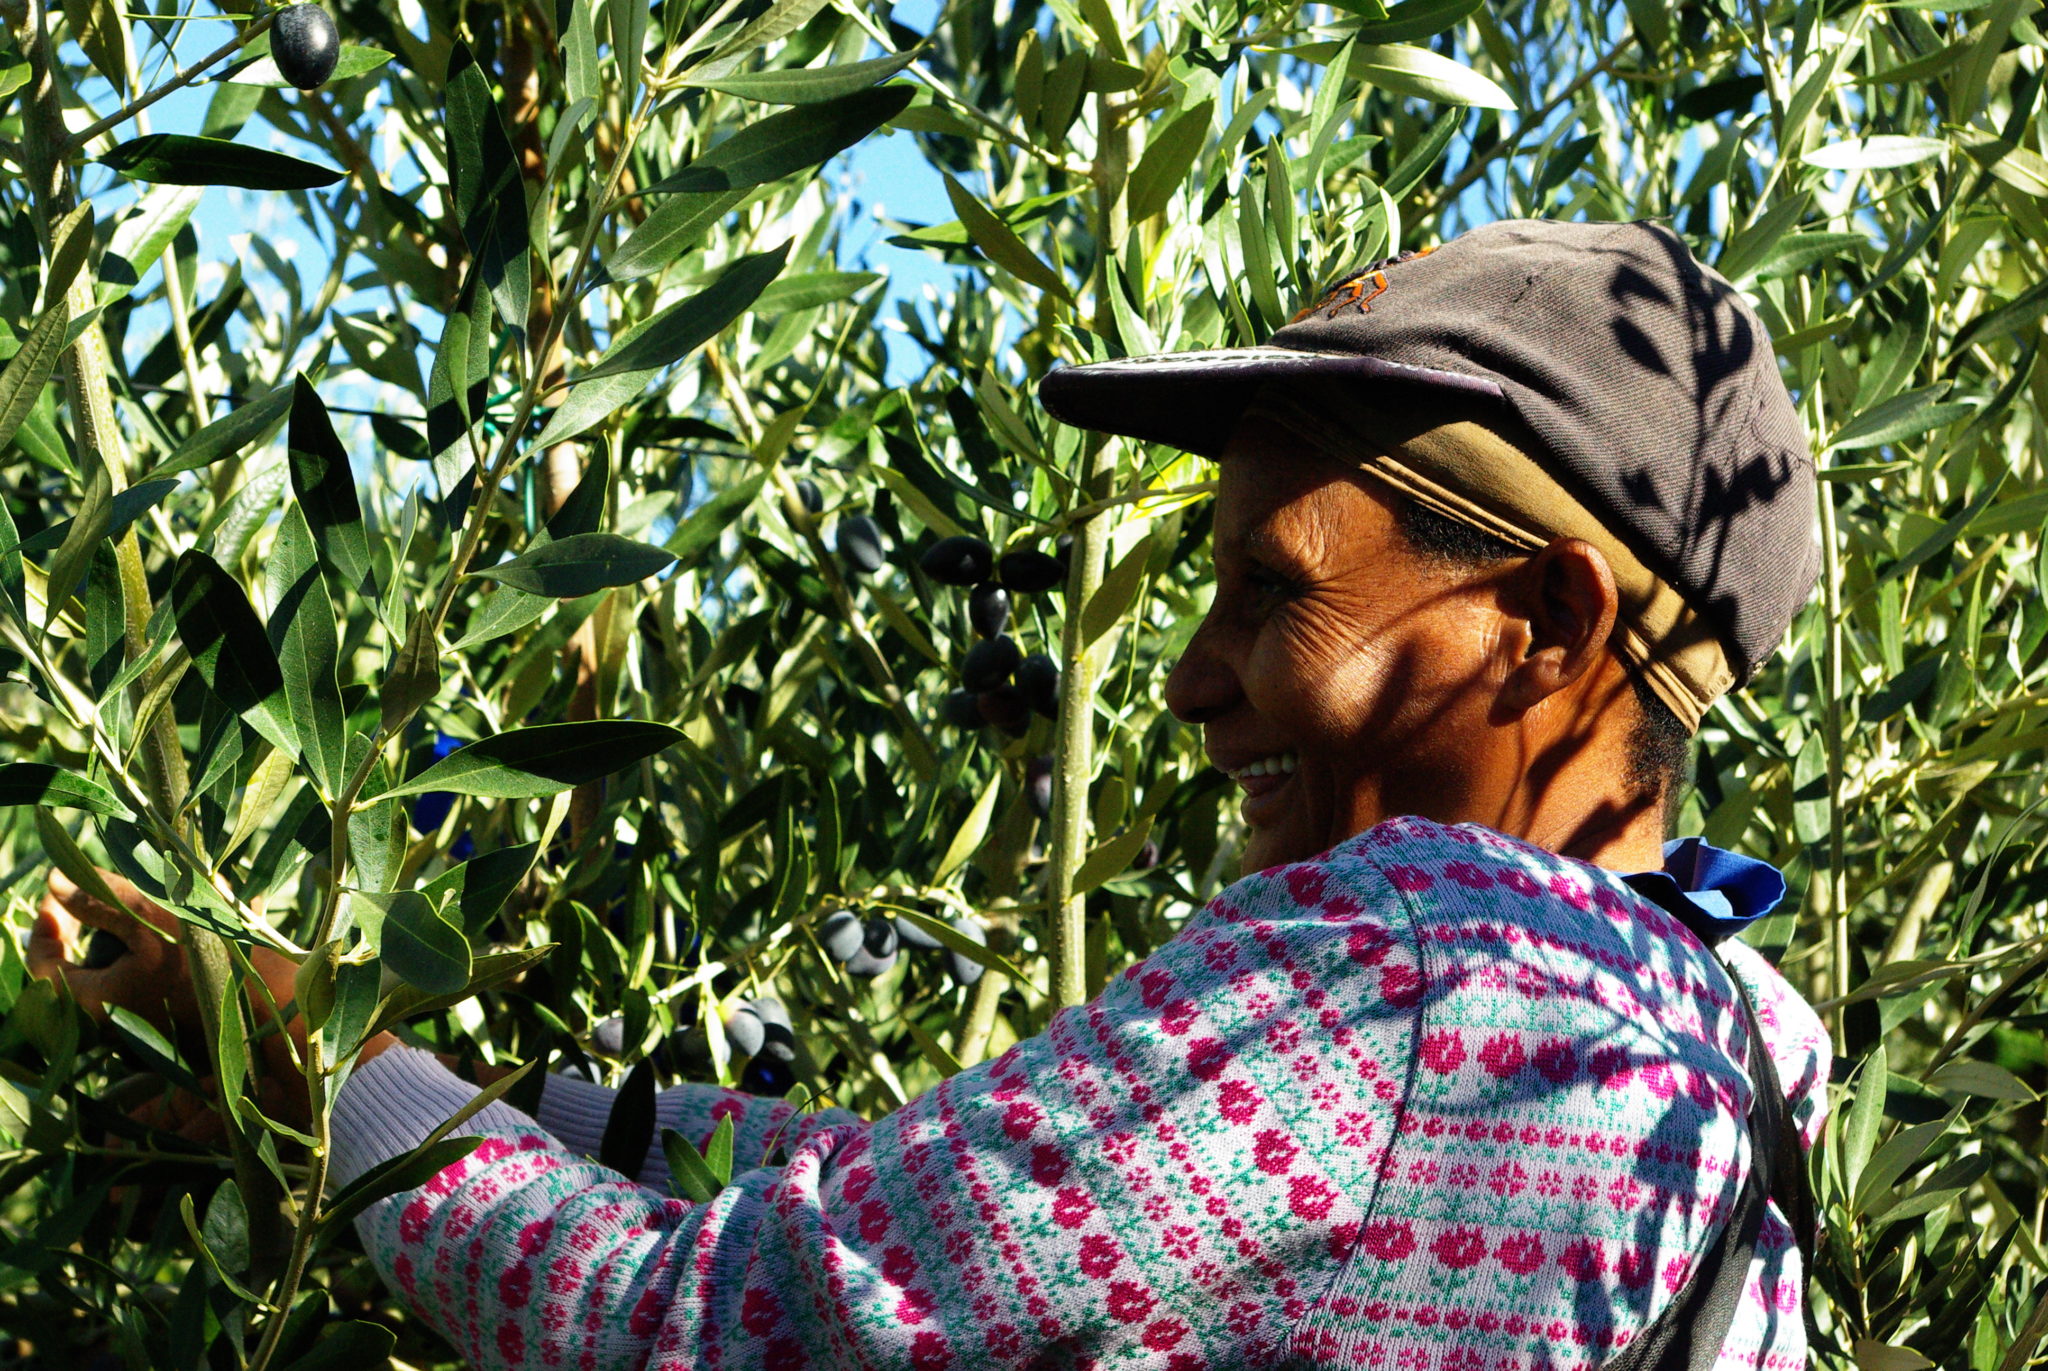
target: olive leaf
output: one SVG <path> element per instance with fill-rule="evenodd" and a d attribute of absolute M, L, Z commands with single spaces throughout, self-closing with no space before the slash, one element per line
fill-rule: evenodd
<path fill-rule="evenodd" d="M 485 853 L 457 865 L 428 882 L 420 891 L 440 908 L 459 912 L 461 926 L 471 938 L 479 935 L 531 871 L 540 847 L 537 842 L 526 842 Z"/>
<path fill-rule="evenodd" d="M 446 151 L 453 205 L 464 240 L 474 256 L 485 288 L 491 293 L 500 320 L 509 330 L 524 332 L 531 290 L 528 207 L 518 160 L 490 87 L 467 44 L 457 41 L 452 48 L 444 84 Z"/>
<path fill-rule="evenodd" d="M 132 292 L 191 218 L 203 196 L 203 187 L 168 184 L 145 192 L 133 207 L 116 222 L 110 239 L 101 256 L 97 272 L 95 302 L 104 309 Z"/>
<path fill-rule="evenodd" d="M 914 50 L 852 63 L 828 63 L 821 67 L 792 70 L 766 71 L 747 75 L 695 76 L 686 70 L 681 78 L 683 84 L 768 103 L 809 106 L 834 101 L 870 87 L 905 69 L 918 56 Z"/>
<path fill-rule="evenodd" d="M 346 774 L 346 722 L 338 682 L 339 643 L 330 591 L 320 565 L 311 528 L 300 505 L 287 505 L 265 566 L 266 585 L 272 608 L 266 635 L 279 663 L 287 704 L 300 755 L 327 795 L 339 794 Z"/>
<path fill-rule="evenodd" d="M 263 626 L 241 588 L 209 555 L 190 548 L 176 562 L 171 588 L 174 620 L 179 638 L 194 667 L 213 693 L 272 745 L 297 753 L 282 669 Z"/>
<path fill-rule="evenodd" d="M 123 142 L 94 160 L 132 180 L 183 186 L 232 186 L 255 190 L 306 190 L 330 186 L 345 174 L 286 154 L 217 138 L 180 134 L 148 134 Z"/>
<path fill-rule="evenodd" d="M 647 188 L 649 194 L 688 193 L 700 194 L 750 189 L 827 160 L 867 135 L 902 111 L 916 94 L 910 86 L 893 86 L 876 89 L 859 89 L 854 93 L 796 108 L 753 122 L 684 167 Z"/>
<path fill-rule="evenodd" d="M 639 1176 L 645 1155 L 654 1139 L 656 1124 L 655 1104 L 656 1100 L 655 1077 L 652 1063 L 644 1058 L 632 1068 L 616 1095 L 602 1134 L 598 1158 L 600 1164 L 630 1177 Z"/>
<path fill-rule="evenodd" d="M 339 46 L 333 69 L 326 79 L 328 84 L 371 73 L 394 59 L 394 54 L 381 49 L 357 44 L 344 43 Z M 242 85 L 276 88 L 290 88 L 292 84 L 279 70 L 273 57 L 263 56 L 240 65 L 219 79 Z"/>
<path fill-rule="evenodd" d="M 545 725 L 509 730 L 461 747 L 414 777 L 380 794 L 385 799 L 440 790 L 489 798 L 527 798 L 549 795 L 608 776 L 672 745 L 682 736 L 679 730 L 660 724 L 623 719 Z"/>
<path fill-rule="evenodd" d="M 0 806 L 23 805 L 78 809 L 97 814 L 123 818 L 133 817 L 109 789 L 99 783 L 51 764 L 27 762 L 0 763 Z"/>
<path fill-rule="evenodd" d="M 295 398 L 296 386 L 278 386 L 258 399 L 246 402 L 186 438 L 145 478 L 152 481 L 198 470 L 235 455 L 263 439 L 290 410 Z"/>
<path fill-rule="evenodd" d="M 0 449 L 4 449 L 13 439 L 41 395 L 62 349 L 68 315 L 60 299 L 38 317 L 21 346 L 0 370 Z"/>
<path fill-rule="evenodd" d="M 462 991 L 469 982 L 472 969 L 471 950 L 461 930 L 447 920 L 438 906 L 419 891 L 400 891 L 384 900 L 378 949 L 386 965 L 409 984 L 431 995 L 450 995 Z"/>
<path fill-rule="evenodd" d="M 688 355 L 741 315 L 779 273 L 790 252 L 787 244 L 770 252 L 745 256 L 725 269 L 711 286 L 644 320 L 620 336 L 593 367 L 580 374 L 565 400 L 549 419 L 538 440 L 543 446 L 573 438 L 602 421 L 621 405 L 643 391 L 656 372 Z"/>
<path fill-rule="evenodd" d="M 572 599 L 608 587 L 628 585 L 663 571 L 678 560 L 673 553 L 614 534 L 593 532 L 573 534 L 535 547 L 521 556 L 471 574 L 533 595 Z"/>
<path fill-rule="evenodd" d="M 375 595 L 372 561 L 367 533 L 348 456 L 339 439 L 323 402 L 302 373 L 294 379 L 288 441 L 292 487 L 322 562 L 347 589 Z"/>

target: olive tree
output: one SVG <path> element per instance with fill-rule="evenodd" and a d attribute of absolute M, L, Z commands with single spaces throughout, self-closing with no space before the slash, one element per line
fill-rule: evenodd
<path fill-rule="evenodd" d="M 621 1086 L 608 1154 L 640 1154 L 658 1080 L 710 1080 L 878 1114 L 1039 1028 L 1154 948 L 1234 873 L 1240 836 L 1227 784 L 1162 707 L 1161 682 L 1205 605 L 1213 470 L 1178 452 L 1063 430 L 1036 408 L 1032 384 L 1055 362 L 1260 341 L 1339 272 L 1504 215 L 1665 219 L 1753 299 L 1770 325 L 1823 466 L 1824 585 L 1764 678 L 1708 716 L 1683 826 L 1784 865 L 1798 901 L 1752 935 L 1819 1004 L 1837 1035 L 1837 1110 L 1812 1164 L 1828 1233 L 1815 1282 L 1816 1347 L 1829 1365 L 2019 1369 L 2042 1345 L 2044 830 L 2040 820 L 2048 484 L 2040 457 L 2041 39 L 2022 3 L 1593 6 L 1472 0 L 952 5 L 921 31 L 861 2 L 342 6 L 332 75 L 305 92 L 304 14 L 1 0 L 12 43 L 0 56 L 0 316 L 14 349 L 0 377 L 0 647 L 7 655 L 0 789 L 12 924 L 25 927 L 47 867 L 118 870 L 182 917 L 207 1028 L 182 1042 L 125 1013 L 95 1023 L 0 945 L 0 1326 L 27 1358 L 260 1367 L 449 1358 L 378 1286 L 347 1230 L 354 1209 L 461 1154 L 461 1127 L 351 1192 L 323 1195 L 328 1109 L 366 1035 L 387 1024 L 462 1061 L 526 1069 L 489 1089 L 530 1100 L 541 1070 L 585 1070 Z M 886 226 L 942 283 L 921 295 L 862 267 L 843 150 L 912 139 L 951 217 Z M 251 1051 L 281 1012 L 244 973 L 256 946 L 298 959 L 314 1123 L 304 1134 L 266 1114 Z M 245 262 L 208 224 L 232 186 L 324 249 L 308 275 L 258 235 Z M 216 1150 L 149 1123 L 151 1103 L 208 1087 L 228 1128 Z M 730 1150 L 669 1139 L 679 1186 L 700 1198 L 729 1176 Z"/>

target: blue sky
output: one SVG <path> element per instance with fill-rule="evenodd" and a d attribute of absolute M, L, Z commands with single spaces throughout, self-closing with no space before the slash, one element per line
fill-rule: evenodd
<path fill-rule="evenodd" d="M 857 212 L 848 216 L 842 255 L 846 266 L 885 274 L 883 318 L 894 320 L 897 299 L 918 300 L 926 286 L 943 284 L 957 271 L 930 253 L 891 246 L 876 215 L 917 223 L 949 222 L 953 217 L 941 181 L 906 132 L 875 135 L 828 166 L 823 175 L 857 200 Z M 261 234 L 267 245 L 293 265 L 307 294 L 313 293 L 332 263 L 331 246 L 277 196 L 229 187 L 207 188 L 191 221 L 200 241 L 199 263 L 225 264 L 237 235 Z M 147 111 L 150 132 L 198 132 L 216 85 L 203 81 L 172 94 Z M 85 183 L 103 221 L 124 211 L 135 197 L 127 185 L 105 173 L 89 168 Z M 900 332 L 888 328 L 883 335 L 890 355 L 889 380 L 900 384 L 921 374 L 929 360 Z M 168 309 L 160 301 L 138 312 L 130 331 L 131 346 L 144 350 L 169 327 Z M 227 34 L 226 23 L 194 21 L 179 38 L 181 61 L 209 50 Z M 259 119 L 251 121 L 239 137 L 316 160 L 327 160 Z M 936 0 L 909 0 L 895 9 L 894 19 L 922 32 L 936 17 Z M 252 254 L 243 261 L 252 290 L 268 293 L 285 289 Z M 94 81 L 80 94 L 103 111 L 120 103 L 105 82 Z M 156 50 L 144 63 L 145 84 L 153 84 L 171 71 Z M 203 279 L 196 297 L 201 303 L 211 296 L 212 281 Z M 160 269 L 153 269 L 142 286 L 145 292 L 160 282 Z M 349 263 L 351 273 L 369 269 L 366 260 Z M 430 350 L 420 359 L 423 374 L 431 360 Z M 132 136 L 138 129 L 117 130 L 117 136 Z"/>

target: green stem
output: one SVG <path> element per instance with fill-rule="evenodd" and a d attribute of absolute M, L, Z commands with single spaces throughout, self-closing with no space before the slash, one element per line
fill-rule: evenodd
<path fill-rule="evenodd" d="M 1825 676 L 1825 746 L 1828 780 L 1829 857 L 1826 884 L 1832 996 L 1840 1001 L 1850 993 L 1851 958 L 1850 915 L 1845 864 L 1845 819 L 1843 803 L 1844 749 L 1843 697 L 1844 687 L 1844 657 L 1842 631 L 1841 574 L 1833 495 L 1835 484 L 1827 481 L 1820 492 L 1819 511 L 1824 564 L 1822 573 L 1825 625 L 1823 672 Z M 1834 1031 L 1837 1050 L 1846 1052 L 1846 1010 L 1836 1012 Z"/>
<path fill-rule="evenodd" d="M 1115 515 L 1103 504 L 1114 492 L 1117 469 L 1115 448 L 1098 439 L 1085 455 L 1080 489 L 1085 506 L 1099 509 L 1074 525 L 1061 640 L 1062 673 L 1053 758 L 1053 802 L 1048 839 L 1047 907 L 1050 929 L 1052 1009 L 1082 1004 L 1086 999 L 1085 893 L 1076 893 L 1076 879 L 1085 859 L 1088 834 L 1087 798 L 1094 770 L 1093 733 L 1099 657 L 1084 631 L 1085 608 L 1100 586 Z M 1126 188 L 1132 162 L 1131 129 L 1119 126 L 1108 95 L 1097 95 L 1098 157 L 1094 172 L 1098 199 L 1097 296 L 1106 300 L 1111 264 L 1121 253 L 1130 229 Z"/>
<path fill-rule="evenodd" d="M 310 1256 L 312 1235 L 316 1232 L 327 1174 L 331 1139 L 326 1073 L 322 1061 L 322 1036 L 319 1028 L 309 1028 L 304 1063 L 310 1121 L 316 1142 L 310 1153 L 306 1186 L 307 1199 L 299 1219 L 271 1317 L 267 1321 L 249 1371 L 264 1371 L 273 1357 L 285 1329 Z"/>
<path fill-rule="evenodd" d="M 67 157 L 84 139 L 65 137 L 44 0 L 29 0 L 16 14 L 16 42 L 32 68 L 24 111 L 24 157 L 39 230 L 47 253 L 50 228 L 75 206 L 76 194 Z M 105 470 L 116 493 L 126 484 L 128 460 L 109 385 L 110 355 L 97 322 L 87 326 L 63 357 L 63 380 L 82 471 Z M 232 983 L 231 958 L 222 938 L 185 924 L 179 935 L 187 953 L 215 1079 L 225 1079 L 220 1058 L 220 1014 Z M 242 1130 L 231 1123 L 227 1131 L 237 1184 L 247 1203 L 252 1253 L 260 1264 L 282 1244 L 277 1187 Z M 176 833 L 188 777 L 174 717 L 166 710 L 151 726 L 143 751 L 147 799 L 159 826 Z M 138 536 L 132 527 L 115 544 L 116 561 L 123 592 L 126 650 L 132 660 L 145 653 L 151 604 Z M 66 292 L 66 305 L 73 317 L 85 315 L 95 306 L 93 277 L 81 272 Z M 201 865 L 190 872 L 194 879 L 206 879 L 207 868 Z"/>

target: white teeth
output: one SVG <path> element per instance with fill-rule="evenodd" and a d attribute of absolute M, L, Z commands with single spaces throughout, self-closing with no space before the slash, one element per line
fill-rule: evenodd
<path fill-rule="evenodd" d="M 1241 779 L 1274 775 L 1290 775 L 1298 769 L 1299 753 L 1290 752 L 1261 759 L 1228 773 L 1235 779 Z"/>

